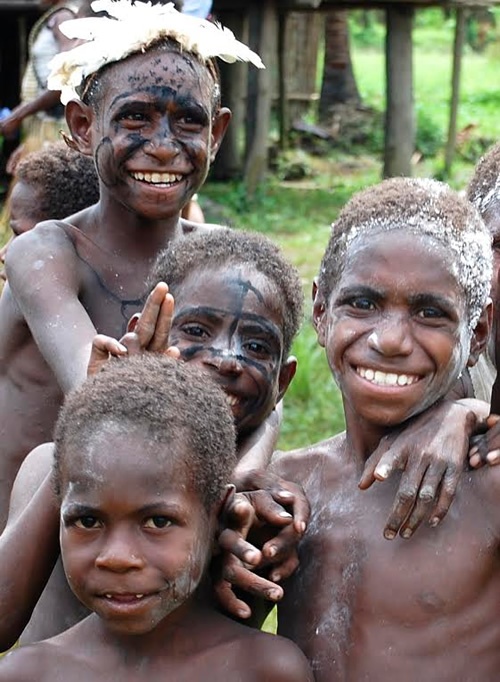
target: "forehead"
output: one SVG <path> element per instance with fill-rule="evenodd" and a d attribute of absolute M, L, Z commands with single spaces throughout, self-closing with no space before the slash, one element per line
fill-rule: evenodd
<path fill-rule="evenodd" d="M 61 468 L 63 493 L 68 490 L 92 493 L 101 490 L 139 489 L 160 492 L 173 487 L 185 489 L 189 478 L 186 463 L 184 439 L 178 437 L 174 443 L 166 444 L 155 439 L 146 429 L 128 424 L 108 422 L 99 426 L 94 434 L 79 447 L 70 447 L 65 450 Z"/>
<path fill-rule="evenodd" d="M 108 103 L 121 94 L 122 98 L 132 96 L 138 93 L 150 93 L 167 96 L 178 95 L 190 96 L 204 102 L 207 107 L 211 105 L 215 85 L 212 76 L 207 67 L 199 62 L 194 56 L 185 53 L 181 54 L 167 47 L 154 49 L 143 53 L 133 55 L 123 61 L 109 66 L 104 76 L 106 87 L 104 93 L 104 97 Z"/>
<path fill-rule="evenodd" d="M 198 268 L 189 273 L 179 286 L 175 292 L 175 297 L 177 309 L 187 305 L 222 309 L 233 314 L 244 312 L 262 317 L 274 323 L 278 328 L 282 329 L 284 324 L 284 313 L 277 285 L 265 275 L 249 265 L 240 264 L 236 265 L 224 265 L 220 267 Z"/>
<path fill-rule="evenodd" d="M 345 264 L 338 286 L 342 287 L 354 284 L 378 288 L 388 292 L 397 292 L 410 294 L 431 293 L 465 298 L 456 278 L 456 267 L 452 257 L 445 247 L 430 236 L 413 234 L 400 230 L 392 230 L 375 234 L 362 235 L 349 246 L 346 255 Z"/>

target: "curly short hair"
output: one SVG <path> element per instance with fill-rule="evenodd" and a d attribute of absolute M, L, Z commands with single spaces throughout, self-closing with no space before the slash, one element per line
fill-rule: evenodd
<path fill-rule="evenodd" d="M 16 171 L 16 179 L 23 182 L 39 191 L 39 202 L 36 207 L 36 216 L 39 221 L 50 219 L 63 219 L 99 201 L 99 183 L 93 160 L 69 148 L 63 143 L 53 143 L 27 155 L 20 163 Z"/>
<path fill-rule="evenodd" d="M 475 206 L 485 221 L 488 211 L 496 204 L 500 204 L 500 143 L 497 143 L 482 157 L 476 166 L 473 176 L 467 188 L 467 197 Z"/>
<path fill-rule="evenodd" d="M 160 253 L 150 275 L 149 284 L 151 288 L 160 281 L 168 283 L 170 290 L 175 298 L 175 292 L 189 274 L 199 268 L 206 268 L 212 266 L 223 267 L 234 265 L 252 266 L 274 283 L 284 320 L 283 336 L 284 340 L 283 358 L 287 357 L 293 340 L 301 325 L 303 312 L 303 294 L 300 280 L 297 270 L 286 260 L 279 247 L 265 237 L 256 233 L 221 228 L 205 232 L 188 235 L 171 243 L 169 247 Z"/>
<path fill-rule="evenodd" d="M 145 354 L 140 356 L 111 361 L 101 372 L 90 378 L 79 388 L 68 395 L 59 415 L 55 432 L 54 486 L 59 497 L 61 493 L 61 481 L 65 454 L 70 448 L 73 452 L 87 448 L 92 435 L 117 424 L 143 429 L 146 435 L 143 446 L 147 450 L 147 441 L 174 445 L 165 449 L 165 457 L 182 458 L 187 478 L 209 511 L 221 498 L 224 487 L 230 480 L 236 461 L 235 447 L 236 439 L 233 417 L 224 394 L 207 376 L 192 366 L 178 362 L 159 354 Z"/>
<path fill-rule="evenodd" d="M 403 230 L 411 234 L 428 236 L 445 247 L 454 259 L 456 280 L 465 294 L 470 329 L 474 329 L 489 294 L 492 271 L 491 238 L 480 216 L 474 207 L 445 184 L 432 180 L 404 178 L 392 178 L 358 193 L 344 207 L 332 228 L 331 237 L 322 261 L 318 283 L 319 293 L 327 303 L 340 278 L 345 264 L 348 249 L 355 240 L 385 231 Z"/>

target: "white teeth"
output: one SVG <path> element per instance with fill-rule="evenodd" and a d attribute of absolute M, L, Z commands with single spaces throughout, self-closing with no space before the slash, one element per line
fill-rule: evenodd
<path fill-rule="evenodd" d="M 415 375 L 411 375 L 391 373 L 386 373 L 379 370 L 374 370 L 367 368 L 359 367 L 355 370 L 360 376 L 375 384 L 383 386 L 404 386 L 411 385 L 419 380 L 419 377 Z"/>
<path fill-rule="evenodd" d="M 137 594 L 134 596 L 138 599 L 142 598 L 145 595 L 141 594 Z"/>
<path fill-rule="evenodd" d="M 152 184 L 157 184 L 166 185 L 181 181 L 183 176 L 179 174 L 163 173 L 152 173 L 132 172 L 131 174 L 133 178 L 142 181 Z"/>
<path fill-rule="evenodd" d="M 109 599 L 113 598 L 112 597 L 112 595 L 110 594 L 106 594 L 105 597 Z"/>

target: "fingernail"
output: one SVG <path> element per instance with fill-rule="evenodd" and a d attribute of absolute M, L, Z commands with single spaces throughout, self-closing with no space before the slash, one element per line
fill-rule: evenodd
<path fill-rule="evenodd" d="M 127 352 L 127 348 L 123 345 L 121 343 L 117 343 L 118 350 L 119 350 L 126 353 Z"/>
<path fill-rule="evenodd" d="M 244 552 L 244 560 L 247 561 L 251 563 L 258 558 L 258 553 L 254 550 L 248 550 Z"/>
<path fill-rule="evenodd" d="M 375 476 L 380 478 L 385 480 L 388 476 L 389 472 L 389 467 L 385 465 L 382 465 L 384 466 L 377 467 L 375 471 Z"/>
<path fill-rule="evenodd" d="M 301 521 L 297 523 L 297 531 L 301 534 L 303 534 L 305 532 L 306 528 L 306 523 L 303 521 Z"/>
<path fill-rule="evenodd" d="M 429 522 L 430 527 L 434 528 L 435 527 L 440 523 L 440 518 L 438 517 L 432 517 Z"/>
<path fill-rule="evenodd" d="M 395 538 L 396 534 L 393 530 L 385 530 L 384 533 L 384 537 L 388 540 L 392 540 Z"/>
<path fill-rule="evenodd" d="M 407 539 L 411 537 L 413 531 L 411 529 L 407 528 L 402 533 L 402 537 L 405 539 Z"/>
<path fill-rule="evenodd" d="M 279 582 L 281 579 L 281 574 L 278 572 L 273 572 L 271 575 L 271 580 L 274 582 Z"/>
<path fill-rule="evenodd" d="M 293 493 L 290 492 L 285 490 L 280 490 L 278 494 L 279 494 L 280 497 L 289 499 L 290 498 L 294 497 Z"/>
<path fill-rule="evenodd" d="M 285 511 L 281 511 L 280 513 L 279 511 L 279 516 L 281 516 L 283 518 L 292 518 L 292 515 L 289 513 Z"/>
<path fill-rule="evenodd" d="M 268 592 L 268 597 L 272 600 L 276 601 L 282 598 L 282 591 L 279 589 L 270 589 Z"/>
<path fill-rule="evenodd" d="M 477 454 L 475 454 L 470 457 L 469 463 L 472 468 L 477 467 L 480 463 L 480 456 Z"/>
<path fill-rule="evenodd" d="M 267 553 L 268 557 L 272 558 L 272 557 L 276 556 L 276 555 L 278 551 L 276 546 L 270 546 L 267 551 Z"/>
<path fill-rule="evenodd" d="M 238 617 L 243 618 L 245 619 L 249 617 L 249 615 L 250 615 L 248 611 L 244 610 L 240 609 L 242 610 L 238 610 L 237 613 Z"/>
<path fill-rule="evenodd" d="M 470 458 L 478 452 L 478 446 L 474 446 L 470 449 L 469 454 Z"/>
<path fill-rule="evenodd" d="M 492 450 L 492 451 L 488 453 L 486 458 L 489 463 L 491 464 L 496 463 L 500 460 L 500 450 L 496 449 L 498 450 Z"/>

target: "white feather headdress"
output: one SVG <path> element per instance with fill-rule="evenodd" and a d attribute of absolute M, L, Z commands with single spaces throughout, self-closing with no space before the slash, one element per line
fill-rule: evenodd
<path fill-rule="evenodd" d="M 265 68 L 259 56 L 236 38 L 229 29 L 202 19 L 181 14 L 174 7 L 173 3 L 153 5 L 149 1 L 132 3 L 128 0 L 95 0 L 91 6 L 94 12 L 106 12 L 108 16 L 76 19 L 62 23 L 59 28 L 68 38 L 87 41 L 70 50 L 59 54 L 51 61 L 51 73 L 48 80 L 48 89 L 61 91 L 61 101 L 64 105 L 72 98 L 80 99 L 78 89 L 87 77 L 109 63 L 119 61 L 131 54 L 145 50 L 160 38 L 172 38 L 187 52 L 192 53 L 204 62 L 216 56 L 227 62 L 244 61 L 252 63 L 258 68 Z"/>

